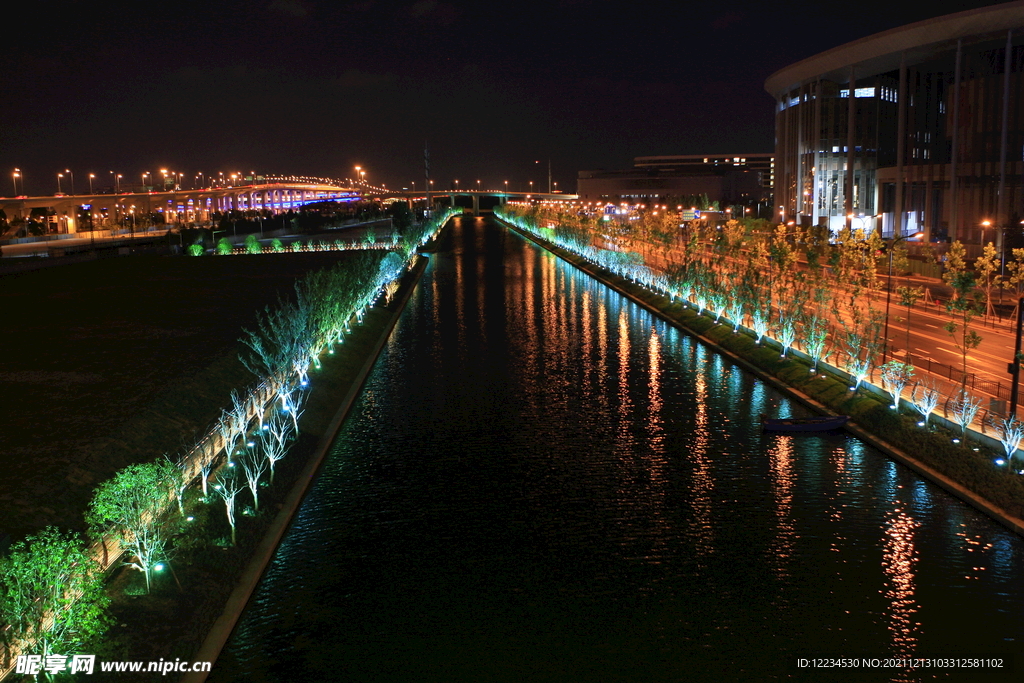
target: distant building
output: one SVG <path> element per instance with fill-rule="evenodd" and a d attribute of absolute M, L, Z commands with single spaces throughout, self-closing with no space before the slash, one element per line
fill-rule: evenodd
<path fill-rule="evenodd" d="M 765 88 L 776 100 L 775 217 L 807 224 L 826 224 L 836 231 L 849 222 L 855 228 L 880 229 L 884 237 L 924 232 L 929 237 L 1001 243 L 1004 229 L 1017 226 L 1024 215 L 1022 183 L 1024 140 L 1024 2 L 1018 1 L 947 15 L 873 35 L 830 50 L 782 69 L 766 80 Z M 985 220 L 993 227 L 984 236 Z"/>
<path fill-rule="evenodd" d="M 773 173 L 773 154 L 648 156 L 635 158 L 633 168 L 622 170 L 579 171 L 577 193 L 582 201 L 628 202 L 632 203 L 663 202 L 672 197 L 706 194 L 711 201 L 717 201 L 722 205 L 742 205 L 756 209 L 759 202 L 766 211 L 771 206 Z"/>

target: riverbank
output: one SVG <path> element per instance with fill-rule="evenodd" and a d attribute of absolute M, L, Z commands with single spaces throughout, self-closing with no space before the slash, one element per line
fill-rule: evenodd
<path fill-rule="evenodd" d="M 768 344 L 758 345 L 750 334 L 734 334 L 731 329 L 679 302 L 625 279 L 495 217 L 500 223 L 578 268 L 680 329 L 697 338 L 741 367 L 813 410 L 823 414 L 848 414 L 852 418 L 847 430 L 1017 533 L 1024 535 L 1024 483 L 1021 478 L 995 466 L 991 455 L 965 441 L 959 445 L 953 443 L 952 434 L 942 427 L 919 428 L 915 417 L 889 410 L 891 400 L 865 390 L 850 392 L 848 376 L 837 370 L 819 368 L 819 372 L 812 374 L 808 363 L 792 354 L 786 358 L 780 357 L 779 348 Z M 978 433 L 977 439 L 993 440 Z"/>
<path fill-rule="evenodd" d="M 159 660 L 214 661 L 236 622 L 298 508 L 352 402 L 357 398 L 364 382 L 428 262 L 421 256 L 413 269 L 403 277 L 401 287 L 389 304 L 379 303 L 367 311 L 361 324 L 353 326 L 344 343 L 323 357 L 322 368 L 310 373 L 311 389 L 300 423 L 300 437 L 277 467 L 274 484 L 260 491 L 260 513 L 241 509 L 250 499 L 247 491 L 239 495 L 238 544 L 229 544 L 230 531 L 220 498 L 212 497 L 204 503 L 198 490 L 191 490 L 186 501 L 186 511 L 192 518 L 190 536 L 196 538 L 167 565 L 174 571 L 155 575 L 152 592 L 144 595 L 140 574 L 125 568 L 115 572 L 108 589 L 114 600 L 111 611 L 116 622 L 105 650 L 96 654 L 102 660 L 153 661 Z M 204 674 L 187 680 L 203 680 Z"/>
<path fill-rule="evenodd" d="M 318 437 L 317 446 L 268 529 L 238 583 L 227 600 L 221 615 L 213 625 L 192 661 L 215 661 L 228 639 L 315 477 L 338 431 L 349 413 L 378 357 L 427 266 L 428 258 L 420 256 L 415 266 L 405 278 L 394 300 L 385 308 L 387 315 L 378 320 L 366 337 L 376 337 L 361 366 L 354 376 L 343 378 L 335 376 L 328 394 L 334 399 L 344 390 L 344 395 L 330 420 L 323 424 L 331 402 L 321 394 L 316 405 L 310 405 L 313 415 L 301 424 L 305 434 Z M 182 683 L 201 683 L 207 679 L 207 672 L 186 674 L 182 679 Z M 328 376 L 333 374 L 328 360 L 320 374 Z"/>
<path fill-rule="evenodd" d="M 96 260 L 63 268 L 0 276 L 0 305 L 7 321 L 0 360 L 0 393 L 8 399 L 3 403 L 4 429 L 0 431 L 0 462 L 6 475 L 0 479 L 0 551 L 4 550 L 3 536 L 15 542 L 50 525 L 84 532 L 83 516 L 96 486 L 128 464 L 151 461 L 162 453 L 173 455 L 189 445 L 186 439 L 205 433 L 220 416 L 232 389 L 239 390 L 257 380 L 239 361 L 241 328 L 253 328 L 256 313 L 293 290 L 294 283 L 310 272 L 346 263 L 355 252 L 306 252 L 214 258 L 143 256 Z"/>

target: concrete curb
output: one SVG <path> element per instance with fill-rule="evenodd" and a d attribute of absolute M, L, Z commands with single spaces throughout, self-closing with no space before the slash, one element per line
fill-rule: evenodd
<path fill-rule="evenodd" d="M 361 393 L 365 382 L 413 292 L 417 287 L 429 261 L 421 255 L 412 272 L 412 280 L 405 289 L 393 314 L 356 377 L 326 430 L 320 439 L 312 456 L 285 500 L 281 509 L 264 536 L 248 566 L 227 601 L 221 616 L 215 622 L 194 658 L 194 662 L 215 662 L 231 634 L 282 539 L 324 460 L 329 449 L 355 401 Z M 209 672 L 189 672 L 181 678 L 181 683 L 205 683 Z"/>
<path fill-rule="evenodd" d="M 502 224 L 558 257 L 570 265 L 588 274 L 671 325 L 700 341 L 781 393 L 791 397 L 811 409 L 824 415 L 835 415 L 828 407 L 762 370 L 741 357 L 666 315 L 663 311 L 610 282 L 606 281 L 597 267 L 587 263 L 581 265 L 567 259 L 558 248 L 544 243 L 518 228 L 495 217 Z M 1024 536 L 1024 519 L 1014 516 L 909 455 L 905 452 L 849 421 L 844 428 L 853 435 L 915 472 L 1019 535 Z"/>

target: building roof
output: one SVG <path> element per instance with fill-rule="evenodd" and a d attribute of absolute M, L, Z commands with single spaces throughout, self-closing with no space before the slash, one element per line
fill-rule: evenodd
<path fill-rule="evenodd" d="M 955 46 L 957 39 L 964 38 L 970 43 L 1004 37 L 1007 30 L 1018 29 L 1024 35 L 1024 0 L 1017 1 L 941 16 L 878 33 L 828 50 L 779 70 L 765 81 L 766 92 L 778 99 L 786 92 L 802 83 L 819 77 L 839 83 L 848 83 L 850 65 L 856 66 L 855 77 L 885 73 L 899 68 L 901 53 L 905 53 L 908 66 L 923 61 Z"/>

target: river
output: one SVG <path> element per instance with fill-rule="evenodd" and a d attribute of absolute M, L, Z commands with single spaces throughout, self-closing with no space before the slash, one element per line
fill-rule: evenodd
<path fill-rule="evenodd" d="M 464 216 L 456 223 L 413 294 L 321 472 L 209 680 L 214 681 L 618 681 L 911 680 L 945 676 L 950 670 L 869 669 L 861 659 L 896 657 L 993 658 L 1024 667 L 1024 545 L 1022 539 L 845 433 L 795 437 L 761 433 L 758 415 L 806 415 L 802 408 L 631 302 L 494 222 Z M 857 671 L 815 670 L 797 663 L 824 657 L 859 658 Z M 948 680 L 1008 680 L 1008 672 L 957 669 Z"/>

